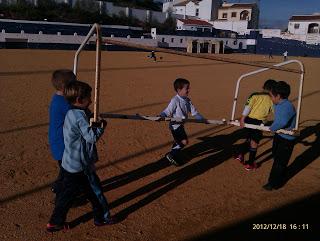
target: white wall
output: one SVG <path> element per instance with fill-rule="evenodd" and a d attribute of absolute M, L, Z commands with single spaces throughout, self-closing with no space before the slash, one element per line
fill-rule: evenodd
<path fill-rule="evenodd" d="M 279 37 L 280 39 L 281 31 L 280 29 L 260 29 L 260 33 L 261 33 L 263 38 L 266 38 Z"/>
<path fill-rule="evenodd" d="M 139 44 L 147 46 L 155 46 L 153 47 L 157 46 L 157 40 L 155 39 L 149 39 L 133 38 L 120 38 L 116 37 L 118 38 L 106 38 L 108 39 L 112 39 L 124 42 L 135 43 L 135 44 Z"/>
<path fill-rule="evenodd" d="M 218 8 L 220 7 L 221 1 L 222 0 L 202 0 L 197 6 L 194 2 L 190 2 L 184 6 L 175 6 L 173 7 L 174 11 L 174 13 L 180 14 L 184 14 L 188 16 L 197 17 L 199 18 L 205 20 L 209 21 L 212 20 L 217 19 L 218 13 Z M 197 16 L 196 15 L 196 9 L 199 9 L 199 15 Z"/>
<path fill-rule="evenodd" d="M 283 33 L 279 36 L 283 39 L 297 40 L 300 41 L 306 41 L 306 36 L 308 35 L 300 35 L 302 34 L 297 35 L 289 33 Z"/>
<path fill-rule="evenodd" d="M 317 32 L 319 33 L 308 33 L 308 31 L 309 25 L 315 23 L 319 25 L 318 29 L 319 27 L 320 29 L 320 21 L 319 20 L 315 21 L 289 21 L 288 26 L 288 33 L 281 34 L 281 38 L 286 39 L 292 39 L 301 41 L 305 41 L 308 44 L 320 44 L 320 31 Z M 299 24 L 298 28 L 295 28 L 295 24 Z"/>
<path fill-rule="evenodd" d="M 240 8 L 242 9 L 236 8 L 225 8 L 227 9 L 221 8 L 223 9 L 219 9 L 218 14 L 218 19 L 226 19 L 230 21 L 240 21 L 240 16 L 241 12 L 245 11 L 245 10 L 249 12 L 249 18 L 248 20 L 250 21 L 252 17 L 252 9 L 250 8 Z M 234 12 L 236 13 L 236 17 L 232 17 L 232 12 Z M 227 18 L 223 18 L 223 14 L 226 13 L 227 13 Z"/>
<path fill-rule="evenodd" d="M 196 8 L 200 7 L 194 4 L 196 3 L 190 2 L 187 4 L 186 5 L 186 15 L 189 16 L 195 16 Z"/>
<path fill-rule="evenodd" d="M 0 42 L 5 42 L 7 38 L 8 39 L 15 39 L 17 40 L 26 39 L 28 43 L 43 43 L 64 44 L 79 44 L 79 47 L 82 42 L 83 42 L 86 37 L 87 36 L 81 36 L 63 35 L 41 34 L 31 34 L 9 33 L 4 33 L 0 32 Z M 126 42 L 130 42 L 149 46 L 157 46 L 157 41 L 156 39 L 152 39 L 130 38 L 121 38 L 115 37 L 117 38 L 111 38 L 113 39 Z M 88 41 L 95 41 L 95 37 L 90 37 L 92 38 Z"/>
<path fill-rule="evenodd" d="M 236 32 L 240 34 L 244 34 L 247 32 L 248 26 L 248 21 L 233 21 L 215 20 L 217 21 L 213 21 L 213 27 L 217 29 L 228 30 L 230 30 Z"/>
<path fill-rule="evenodd" d="M 200 37 L 185 36 L 165 35 L 157 35 L 157 39 L 159 43 L 163 43 L 167 44 L 167 47 L 174 48 L 187 48 L 187 44 L 188 40 L 212 40 L 223 41 L 225 46 L 229 47 L 233 49 L 237 49 L 239 48 L 239 44 L 242 43 L 243 49 L 247 49 L 247 45 L 254 45 L 256 44 L 254 40 L 249 41 L 246 39 L 240 39 L 224 38 L 220 38 Z"/>
<path fill-rule="evenodd" d="M 243 50 L 247 48 L 247 44 L 252 46 L 252 41 L 245 39 L 220 38 L 200 37 L 180 36 L 172 35 L 156 35 L 155 39 L 128 38 L 110 38 L 121 41 L 134 43 L 149 46 L 156 46 L 161 45 L 158 43 L 165 43 L 167 47 L 180 48 L 187 48 L 187 42 L 189 39 L 193 40 L 197 39 L 202 40 L 214 40 L 223 41 L 225 45 L 233 49 L 239 49 L 239 43 L 241 42 L 243 46 Z M 25 40 L 29 43 L 41 43 L 76 44 L 81 44 L 85 38 L 85 36 L 56 35 L 42 34 L 34 34 L 4 33 L 0 32 L 0 42 L 4 42 L 8 39 L 14 39 L 18 41 Z M 94 36 L 89 41 L 95 42 Z"/>
<path fill-rule="evenodd" d="M 174 14 L 186 15 L 186 7 L 184 6 L 176 6 L 178 7 L 174 7 L 174 12 L 173 10 Z"/>
<path fill-rule="evenodd" d="M 199 4 L 200 10 L 199 14 L 199 18 L 202 19 L 209 21 L 212 19 L 212 0 L 202 0 Z"/>
<path fill-rule="evenodd" d="M 313 23 L 317 23 L 320 27 L 320 22 L 319 20 L 317 21 L 289 21 L 288 26 L 288 32 L 292 34 L 301 35 L 305 35 L 309 32 L 308 31 L 309 24 Z M 295 23 L 296 24 L 299 24 L 299 28 L 297 29 L 294 28 Z"/>
<path fill-rule="evenodd" d="M 0 42 L 5 42 L 7 38 L 8 39 L 27 39 L 28 44 L 29 43 L 53 43 L 74 44 L 81 44 L 85 38 L 85 36 L 81 36 L 63 35 L 40 34 L 29 34 L 9 33 L 0 33 Z M 92 39 L 93 41 L 93 36 Z"/>

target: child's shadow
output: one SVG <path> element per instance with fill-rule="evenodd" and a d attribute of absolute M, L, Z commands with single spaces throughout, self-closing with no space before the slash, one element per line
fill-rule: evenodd
<path fill-rule="evenodd" d="M 239 129 L 228 135 L 222 135 L 210 137 L 206 136 L 207 137 L 201 137 L 197 138 L 202 141 L 198 143 L 184 149 L 181 152 L 177 157 L 177 161 L 180 165 L 184 165 L 193 159 L 198 157 L 215 153 L 222 150 L 226 149 L 230 150 L 231 157 L 235 155 L 238 149 L 242 149 L 242 146 L 247 144 L 245 142 L 241 144 L 233 144 L 241 139 L 246 139 L 246 133 L 244 129 Z"/>
<path fill-rule="evenodd" d="M 219 165 L 232 157 L 235 145 L 233 144 L 238 140 L 244 138 L 244 131 L 241 129 L 226 135 L 220 135 L 212 137 L 207 137 L 201 138 L 203 141 L 185 149 L 184 154 L 185 156 L 190 155 L 188 158 L 183 160 L 185 164 L 194 158 L 204 155 L 208 155 L 208 156 L 198 161 L 185 166 L 172 173 L 169 174 L 138 189 L 110 203 L 110 208 L 114 208 L 139 197 L 147 194 L 147 196 L 119 212 L 115 216 L 117 221 L 120 221 L 124 219 L 130 214 L 160 197 L 169 191 L 191 179 L 206 172 L 206 171 Z M 104 191 L 116 188 L 149 175 L 169 166 L 171 164 L 165 159 L 163 158 L 153 163 L 149 164 L 129 172 L 106 180 L 102 181 Z M 89 213 L 78 218 L 72 222 L 71 226 L 75 226 L 92 218 L 92 213 Z"/>
<path fill-rule="evenodd" d="M 127 216 L 157 199 L 171 190 L 193 178 L 200 175 L 213 168 L 221 164 L 232 157 L 235 150 L 241 145 L 246 145 L 245 143 L 239 145 L 233 144 L 238 140 L 247 138 L 243 129 L 239 129 L 229 134 L 210 137 L 204 137 L 198 138 L 202 141 L 185 149 L 180 157 L 181 164 L 185 165 L 176 171 L 131 192 L 110 203 L 110 208 L 114 208 L 139 197 L 143 195 L 147 196 L 117 213 L 115 216 L 118 222 L 124 220 Z M 101 182 L 104 191 L 111 190 L 145 177 L 151 174 L 170 166 L 169 162 L 164 158 L 146 165 L 129 172 L 105 180 Z M 320 123 L 318 125 L 306 128 L 302 131 L 298 141 L 301 141 L 314 133 L 317 133 L 317 139 L 312 143 L 306 144 L 312 146 L 295 159 L 295 160 L 288 168 L 288 174 L 287 181 L 308 165 L 320 155 Z M 93 218 L 91 212 L 78 218 L 71 222 L 70 226 L 73 227 L 83 222 L 86 222 Z M 193 163 L 188 164 L 192 159 L 204 155 L 209 155 L 206 157 Z M 270 152 L 269 148 L 267 151 Z"/>
<path fill-rule="evenodd" d="M 186 152 L 190 155 L 186 162 L 188 162 L 192 159 L 204 155 L 209 155 L 200 160 L 185 166 L 180 169 L 146 185 L 122 197 L 111 203 L 111 207 L 116 207 L 132 200 L 142 195 L 148 194 L 147 196 L 128 207 L 115 214 L 120 220 L 124 219 L 130 214 L 157 199 L 163 195 L 195 177 L 201 175 L 207 171 L 221 164 L 225 161 L 230 159 L 233 155 L 235 146 L 234 143 L 238 140 L 243 138 L 245 133 L 240 129 L 230 134 L 211 137 L 204 137 L 202 142 L 195 144 L 184 150 L 186 156 Z"/>
<path fill-rule="evenodd" d="M 295 159 L 287 168 L 286 175 L 284 182 L 279 186 L 282 187 L 292 178 L 320 156 L 320 122 L 316 125 L 307 127 L 301 131 L 299 136 L 297 137 L 295 145 L 299 144 L 299 143 L 310 147 L 298 156 Z M 267 155 L 261 160 L 257 163 L 260 165 L 265 162 L 272 159 L 272 147 L 260 154 L 257 158 L 261 158 L 262 156 Z M 316 135 L 316 139 L 312 143 L 303 140 L 314 134 Z"/>
<path fill-rule="evenodd" d="M 245 134 L 243 130 L 238 130 L 228 135 L 220 135 L 212 137 L 203 137 L 197 138 L 202 141 L 198 143 L 184 149 L 178 157 L 180 161 L 178 161 L 181 166 L 187 164 L 193 159 L 197 157 L 214 153 L 218 152 L 227 148 L 231 147 L 233 143 L 240 139 L 245 138 Z M 165 157 L 155 162 L 148 164 L 126 173 L 107 179 L 101 182 L 104 191 L 108 191 L 122 186 L 157 172 L 171 165 Z M 234 148 L 232 148 L 232 154 Z"/>
<path fill-rule="evenodd" d="M 288 166 L 287 170 L 287 174 L 285 179 L 285 183 L 283 185 L 289 181 L 292 178 L 306 167 L 320 156 L 320 123 L 315 126 L 309 127 L 307 128 L 309 135 L 307 136 L 309 136 L 315 132 L 316 138 L 312 143 L 304 141 L 301 138 L 301 143 L 305 145 L 310 147 L 301 154 L 295 158 L 295 160 Z"/>

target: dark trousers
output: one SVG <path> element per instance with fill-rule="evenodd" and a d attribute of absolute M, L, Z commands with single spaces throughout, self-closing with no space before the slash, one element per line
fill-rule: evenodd
<path fill-rule="evenodd" d="M 63 177 L 63 173 L 61 163 L 63 162 L 60 160 L 58 160 L 59 172 L 57 177 L 55 181 L 52 185 L 52 189 L 56 194 L 60 188 L 61 189 Z"/>
<path fill-rule="evenodd" d="M 259 143 L 263 136 L 262 131 L 256 129 L 244 128 L 246 137 L 246 142 L 242 145 L 238 147 L 236 152 L 237 156 L 239 154 L 245 155 L 248 151 L 249 153 L 249 159 L 244 163 L 247 164 L 252 165 L 254 162 L 256 158 L 257 148 L 252 148 L 251 145 L 251 140 L 257 143 Z M 248 124 L 250 124 L 259 125 L 263 123 L 261 120 L 256 119 L 248 117 L 245 118 L 245 123 Z"/>
<path fill-rule="evenodd" d="M 174 139 L 174 142 L 172 146 L 171 154 L 175 155 L 176 154 L 185 146 L 182 142 L 183 140 L 187 140 L 188 138 L 183 125 L 181 125 L 175 130 L 171 130 L 172 135 Z"/>
<path fill-rule="evenodd" d="M 107 201 L 104 196 L 103 193 L 98 176 L 94 172 L 85 174 L 84 172 L 74 173 L 70 173 L 66 171 L 62 167 L 63 176 L 62 185 L 62 189 L 58 191 L 56 198 L 55 207 L 49 222 L 55 225 L 60 225 L 64 223 L 66 219 L 68 211 L 71 207 L 74 200 L 79 194 L 83 193 L 87 194 L 87 196 L 92 205 L 94 217 L 94 220 L 99 222 L 106 221 L 110 218 L 110 214 L 108 205 Z"/>
<path fill-rule="evenodd" d="M 285 179 L 287 166 L 291 156 L 294 146 L 294 141 L 283 138 L 277 134 L 275 134 L 273 141 L 272 152 L 274 161 L 273 164 L 269 178 L 268 182 L 271 186 L 276 187 L 280 187 L 283 183 Z"/>

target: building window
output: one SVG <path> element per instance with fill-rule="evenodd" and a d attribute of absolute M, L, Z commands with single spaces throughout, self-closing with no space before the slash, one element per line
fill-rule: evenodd
<path fill-rule="evenodd" d="M 173 43 L 174 42 L 174 38 L 171 38 L 171 42 Z"/>
<path fill-rule="evenodd" d="M 311 23 L 310 25 L 309 23 L 308 29 L 308 33 L 319 33 L 320 26 L 318 25 L 320 24 L 315 23 Z"/>
<path fill-rule="evenodd" d="M 232 15 L 231 15 L 233 18 L 237 16 L 237 12 L 232 12 Z"/>
<path fill-rule="evenodd" d="M 225 45 L 228 45 L 228 41 L 227 42 L 226 40 Z"/>
<path fill-rule="evenodd" d="M 294 24 L 294 29 L 299 29 L 300 25 L 301 24 Z"/>
<path fill-rule="evenodd" d="M 222 16 L 222 18 L 227 18 L 227 13 L 223 13 Z"/>
<path fill-rule="evenodd" d="M 180 43 L 183 43 L 183 39 L 180 39 Z"/>
<path fill-rule="evenodd" d="M 249 11 L 245 10 L 241 12 L 240 15 L 240 20 L 249 20 Z"/>
<path fill-rule="evenodd" d="M 165 42 L 165 38 L 162 38 L 162 42 Z"/>
<path fill-rule="evenodd" d="M 199 16 L 199 8 L 197 8 L 196 11 L 195 15 L 198 16 Z"/>

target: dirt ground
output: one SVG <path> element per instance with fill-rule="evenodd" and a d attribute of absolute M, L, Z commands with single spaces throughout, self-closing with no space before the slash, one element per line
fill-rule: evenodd
<path fill-rule="evenodd" d="M 319 215 L 320 191 L 320 139 L 320 112 L 317 106 L 320 102 L 320 59 L 310 58 L 298 58 L 305 64 L 306 72 L 300 123 L 301 133 L 291 158 L 288 171 L 290 179 L 283 188 L 269 193 L 261 188 L 266 182 L 272 165 L 271 148 L 272 140 L 267 132 L 261 143 L 258 153 L 258 161 L 262 166 L 255 171 L 247 172 L 233 157 L 233 148 L 244 141 L 242 131 L 236 127 L 195 124 L 187 124 L 186 129 L 190 138 L 186 153 L 189 157 L 186 163 L 180 167 L 170 166 L 163 156 L 170 149 L 172 139 L 166 123 L 110 119 L 106 132 L 98 144 L 100 160 L 97 164 L 98 172 L 113 214 L 121 218 L 120 222 L 114 225 L 98 228 L 92 224 L 90 204 L 85 204 L 71 209 L 67 219 L 74 224 L 74 228 L 66 232 L 59 232 L 52 235 L 45 232 L 45 226 L 52 212 L 54 196 L 49 189 L 57 174 L 57 163 L 52 159 L 48 146 L 48 106 L 54 91 L 50 81 L 52 71 L 59 68 L 72 68 L 74 51 L 14 50 L 0 50 L 0 241 L 34 241 L 55 240 L 76 241 L 127 240 L 248 240 L 320 240 L 317 233 L 320 229 Z M 157 115 L 165 108 L 174 93 L 172 85 L 175 78 L 184 77 L 191 81 L 191 99 L 199 111 L 209 119 L 230 119 L 235 84 L 240 75 L 258 68 L 166 54 L 157 54 L 164 58 L 156 64 L 146 57 L 148 53 L 138 52 L 102 52 L 102 60 L 100 112 Z M 269 71 L 244 80 L 241 89 L 237 115 L 239 115 L 246 97 L 251 91 L 259 90 L 265 80 L 269 78 L 288 81 L 292 87 L 291 99 L 297 104 L 298 85 L 299 75 L 287 72 Z M 93 85 L 94 75 L 94 52 L 83 52 L 80 57 L 79 78 Z M 261 55 L 234 55 L 227 57 L 260 62 L 282 62 L 280 57 L 271 60 Z M 294 64 L 287 67 L 297 68 Z M 269 224 L 287 224 L 279 226 Z"/>

